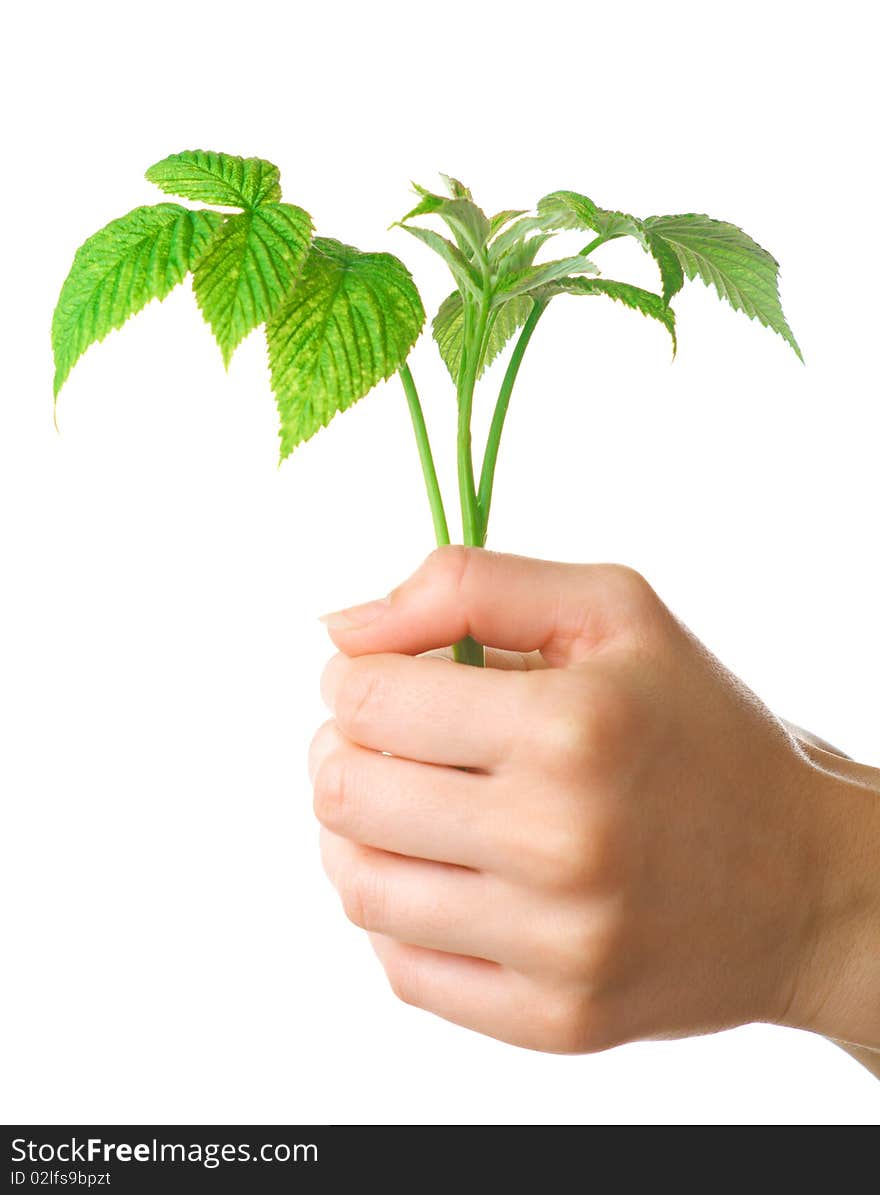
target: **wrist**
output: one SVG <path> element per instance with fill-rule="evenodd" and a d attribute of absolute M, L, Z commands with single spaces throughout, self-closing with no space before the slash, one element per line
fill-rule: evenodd
<path fill-rule="evenodd" d="M 794 994 L 782 1021 L 868 1050 L 880 1050 L 880 825 L 880 772 L 818 747 L 805 753 L 804 800 L 811 803 L 820 865 L 815 879 L 813 916 L 800 954 Z"/>

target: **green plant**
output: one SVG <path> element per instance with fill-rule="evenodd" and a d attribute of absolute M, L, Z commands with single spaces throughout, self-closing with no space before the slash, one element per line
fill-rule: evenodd
<path fill-rule="evenodd" d="M 81 353 L 155 298 L 162 299 L 191 271 L 196 300 L 219 345 L 227 367 L 237 344 L 258 325 L 265 324 L 272 384 L 280 418 L 281 460 L 383 380 L 399 372 L 410 410 L 438 545 L 450 542 L 449 531 L 420 400 L 407 359 L 426 322 L 424 308 L 411 275 L 401 261 L 388 253 L 366 253 L 333 239 L 314 236 L 311 218 L 302 208 L 282 201 L 278 168 L 266 161 L 204 151 L 185 151 L 154 164 L 145 176 L 165 192 L 195 202 L 239 209 L 231 214 L 167 202 L 139 207 L 95 233 L 77 251 L 54 312 L 55 398 Z M 687 279 L 701 279 L 734 307 L 780 334 L 800 358 L 800 351 L 779 304 L 777 261 L 736 226 L 698 214 L 639 217 L 598 207 L 584 195 L 562 190 L 544 196 L 533 211 L 507 210 L 488 218 L 462 183 L 445 176 L 446 196 L 416 187 L 420 202 L 396 224 L 441 256 L 456 284 L 432 320 L 433 335 L 456 388 L 458 483 L 464 544 L 483 546 L 486 539 L 500 439 L 517 374 L 538 321 L 555 295 L 606 296 L 664 324 L 676 349 L 673 299 Z M 605 243 L 621 237 L 633 237 L 660 269 L 660 293 L 601 277 L 590 256 Z M 470 425 L 476 386 L 486 367 L 516 337 L 498 395 L 479 473 L 474 467 Z M 590 239 L 575 255 L 538 262 L 538 254 L 557 232 L 582 230 Z M 458 660 L 481 665 L 483 647 L 466 639 L 453 648 Z M 435 216 L 445 225 L 448 237 L 413 220 Z"/>

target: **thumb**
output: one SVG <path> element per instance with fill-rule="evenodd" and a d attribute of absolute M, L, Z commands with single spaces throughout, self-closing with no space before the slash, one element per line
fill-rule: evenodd
<path fill-rule="evenodd" d="M 635 572 L 619 565 L 578 565 L 542 561 L 469 547 L 454 546 L 437 549 L 409 579 L 385 598 L 326 615 L 323 619 L 336 646 L 347 655 L 381 652 L 416 654 L 452 644 L 468 635 L 488 646 L 520 652 L 539 650 L 554 667 L 574 662 L 630 629 L 649 595 L 657 600 L 649 585 Z"/>

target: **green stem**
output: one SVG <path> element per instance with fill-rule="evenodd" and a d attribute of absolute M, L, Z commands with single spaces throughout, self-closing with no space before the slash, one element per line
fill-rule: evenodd
<path fill-rule="evenodd" d="M 457 461 L 464 544 L 471 546 L 482 546 L 485 538 L 474 476 L 472 451 L 471 418 L 475 385 L 489 318 L 490 296 L 487 291 L 483 296 L 475 319 L 471 304 L 466 304 L 462 348 L 462 358 L 457 386 L 458 412 Z M 485 666 L 484 648 L 469 636 L 453 645 L 454 660 L 480 667 Z"/>
<path fill-rule="evenodd" d="M 478 501 L 484 543 L 491 503 L 495 471 L 502 432 L 511 396 L 523 357 L 535 328 L 549 300 L 535 300 L 514 348 L 500 389 L 487 440 L 481 472 Z"/>
<path fill-rule="evenodd" d="M 452 646 L 453 658 L 457 662 L 479 667 L 485 667 L 485 654 L 484 647 L 471 637 L 467 636 Z"/>
<path fill-rule="evenodd" d="M 404 363 L 398 371 L 406 394 L 415 435 L 432 517 L 437 546 L 449 545 L 450 539 L 442 496 L 438 481 L 423 412 L 414 381 L 408 365 Z"/>
<path fill-rule="evenodd" d="M 485 296 L 481 303 L 475 326 L 472 313 L 466 311 L 462 361 L 458 390 L 458 414 L 457 459 L 460 498 L 462 517 L 463 542 L 467 545 L 482 546 L 484 538 L 474 475 L 472 452 L 471 419 L 476 376 L 489 314 L 489 300 Z"/>
<path fill-rule="evenodd" d="M 614 237 L 610 237 L 606 235 L 599 235 L 587 244 L 584 248 L 579 251 L 579 256 L 587 256 L 593 251 L 607 241 L 611 239 L 617 239 Z"/>

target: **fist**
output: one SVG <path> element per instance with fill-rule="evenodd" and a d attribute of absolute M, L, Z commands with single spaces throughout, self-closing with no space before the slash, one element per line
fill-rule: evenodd
<path fill-rule="evenodd" d="M 814 1027 L 829 998 L 822 985 L 832 967 L 827 941 L 828 893 L 842 894 L 830 867 L 841 838 L 840 819 L 828 815 L 824 776 L 792 734 L 678 622 L 640 574 L 619 566 L 553 564 L 462 548 L 441 549 L 389 597 L 326 618 L 339 653 L 329 662 L 321 687 L 332 715 L 313 739 L 309 761 L 325 866 L 349 919 L 368 933 L 393 990 L 402 1000 L 504 1041 L 545 1051 L 586 1053 L 634 1039 L 700 1033 L 759 1019 Z M 483 670 L 425 654 L 468 635 L 494 647 Z"/>

